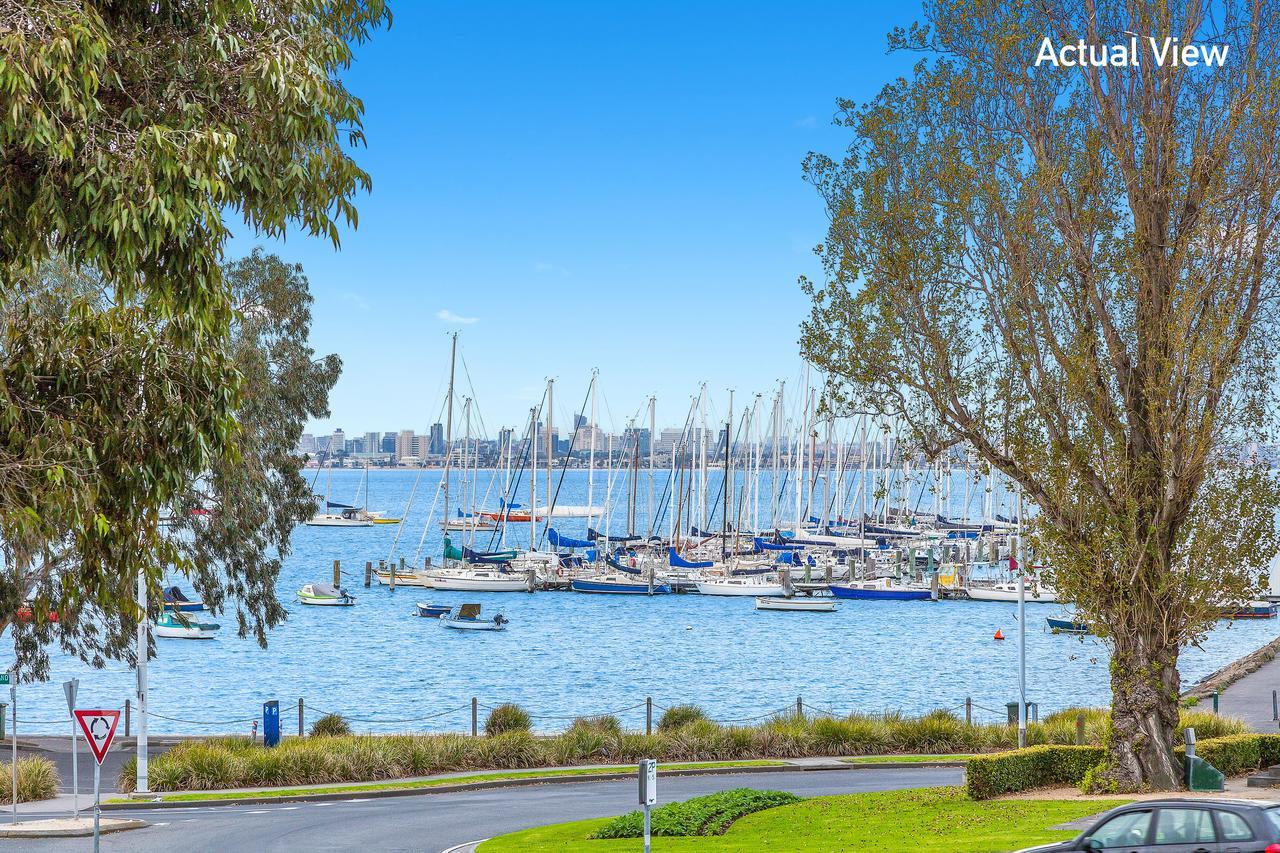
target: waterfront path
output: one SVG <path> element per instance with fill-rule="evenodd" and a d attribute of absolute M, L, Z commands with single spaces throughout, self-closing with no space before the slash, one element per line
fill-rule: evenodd
<path fill-rule="evenodd" d="M 111 817 L 138 817 L 152 822 L 148 828 L 102 837 L 102 850 L 140 853 L 252 851 L 346 851 L 359 849 L 383 851 L 442 851 L 461 843 L 549 823 L 621 814 L 636 808 L 636 782 L 571 783 L 387 798 L 356 797 L 342 801 L 241 806 L 197 806 L 159 810 L 111 811 Z M 859 769 L 661 778 L 659 782 L 659 802 L 669 802 L 738 787 L 784 790 L 807 796 L 962 784 L 962 768 L 905 768 Z M 82 853 L 84 840 L 47 839 L 36 841 L 6 841 L 5 852 Z M 59 816 L 51 806 L 44 815 L 29 807 L 23 817 Z"/>
<path fill-rule="evenodd" d="M 1219 714 L 1242 718 L 1253 730 L 1261 732 L 1276 732 L 1278 728 L 1277 722 L 1273 719 L 1272 690 L 1280 690 L 1280 656 L 1264 663 L 1257 669 L 1245 675 L 1224 688 L 1219 697 Z M 1201 699 L 1200 708 L 1211 708 L 1212 698 Z"/>

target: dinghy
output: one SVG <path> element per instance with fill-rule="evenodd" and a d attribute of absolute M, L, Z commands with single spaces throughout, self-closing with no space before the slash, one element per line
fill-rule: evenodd
<path fill-rule="evenodd" d="M 1086 623 L 1076 621 L 1072 619 L 1048 617 L 1046 620 L 1051 633 L 1056 634 L 1062 633 L 1076 635 L 1086 635 L 1092 633 Z"/>
<path fill-rule="evenodd" d="M 755 610 L 783 611 L 814 612 L 835 612 L 837 603 L 832 599 L 807 597 L 801 598 L 785 598 L 763 596 L 755 598 Z"/>
<path fill-rule="evenodd" d="M 445 605 L 431 604 L 419 601 L 416 605 L 417 615 L 421 617 L 430 618 L 437 618 L 449 614 L 453 609 L 449 606 Z"/>
<path fill-rule="evenodd" d="M 178 613 L 167 612 L 162 614 L 155 623 L 153 630 L 154 635 L 159 638 L 184 639 L 213 639 L 220 628 L 219 623 L 207 622 L 202 622 Z"/>
<path fill-rule="evenodd" d="M 338 588 L 326 583 L 312 583 L 304 585 L 296 594 L 300 603 L 305 605 L 324 606 L 353 606 L 357 599 L 344 589 Z"/>
<path fill-rule="evenodd" d="M 490 619 L 480 619 L 481 604 L 463 604 L 456 615 L 452 614 L 442 616 L 438 619 L 444 627 L 453 629 L 470 630 L 503 631 L 509 620 L 499 614 Z"/>

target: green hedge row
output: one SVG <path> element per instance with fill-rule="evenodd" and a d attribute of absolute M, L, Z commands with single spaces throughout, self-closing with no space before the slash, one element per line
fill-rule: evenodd
<path fill-rule="evenodd" d="M 1198 741 L 1196 748 L 1196 754 L 1228 777 L 1280 763 L 1280 734 L 1238 734 Z M 1176 751 L 1180 759 L 1185 755 L 1185 747 L 1179 746 Z"/>
<path fill-rule="evenodd" d="M 983 799 L 1040 787 L 1080 784 L 1088 770 L 1103 761 L 1104 751 L 1101 747 L 1040 745 L 988 755 L 975 756 L 966 763 L 966 791 L 972 799 Z M 1280 763 L 1280 734 L 1234 734 L 1200 740 L 1197 744 L 1196 754 L 1228 777 Z M 1180 746 L 1175 749 L 1180 761 L 1185 754 L 1185 748 Z"/>
<path fill-rule="evenodd" d="M 723 834 L 734 821 L 749 814 L 767 809 L 799 802 L 801 797 L 785 792 L 739 788 L 661 806 L 651 813 L 651 834 L 657 836 L 679 837 L 717 835 Z M 615 818 L 595 834 L 596 839 L 640 838 L 643 834 L 643 814 L 636 811 Z"/>
<path fill-rule="evenodd" d="M 1105 752 L 1102 747 L 1089 746 L 1041 745 L 989 755 L 975 756 L 968 761 L 966 767 L 966 791 L 972 799 L 979 800 L 1039 787 L 1068 784 L 1078 784 L 1090 768 L 1102 761 Z"/>

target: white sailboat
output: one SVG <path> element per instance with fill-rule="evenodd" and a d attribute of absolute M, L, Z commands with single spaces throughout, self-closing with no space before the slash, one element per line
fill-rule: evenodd
<path fill-rule="evenodd" d="M 1018 584 L 1014 582 L 1006 582 L 987 586 L 969 586 L 966 591 L 970 600 L 981 601 L 1018 602 Z M 1029 604 L 1048 604 L 1057 603 L 1056 590 L 1048 586 L 1028 582 L 1025 591 L 1025 601 Z"/>
<path fill-rule="evenodd" d="M 492 568 L 465 567 L 439 569 L 425 573 L 426 584 L 437 590 L 481 592 L 518 592 L 528 590 L 528 577 Z"/>

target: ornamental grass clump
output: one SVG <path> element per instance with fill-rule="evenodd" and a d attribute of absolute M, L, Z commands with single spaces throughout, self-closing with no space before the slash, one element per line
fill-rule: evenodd
<path fill-rule="evenodd" d="M 673 732 L 692 723 L 707 719 L 705 713 L 698 706 L 690 704 L 672 706 L 666 709 L 659 720 L 658 729 L 662 732 Z"/>
<path fill-rule="evenodd" d="M 48 759 L 39 756 L 18 759 L 17 767 L 18 802 L 29 802 L 54 798 L 58 794 L 59 779 L 55 765 Z M 12 802 L 12 764 L 0 764 L 0 802 Z"/>
<path fill-rule="evenodd" d="M 351 729 L 345 717 L 337 713 L 327 713 L 314 722 L 309 733 L 311 737 L 327 737 L 351 735 Z"/>
<path fill-rule="evenodd" d="M 486 719 L 484 726 L 485 734 L 491 737 L 509 732 L 521 731 L 528 732 L 531 728 L 531 719 L 529 714 L 517 704 L 511 703 L 505 703 L 492 709 Z"/>

